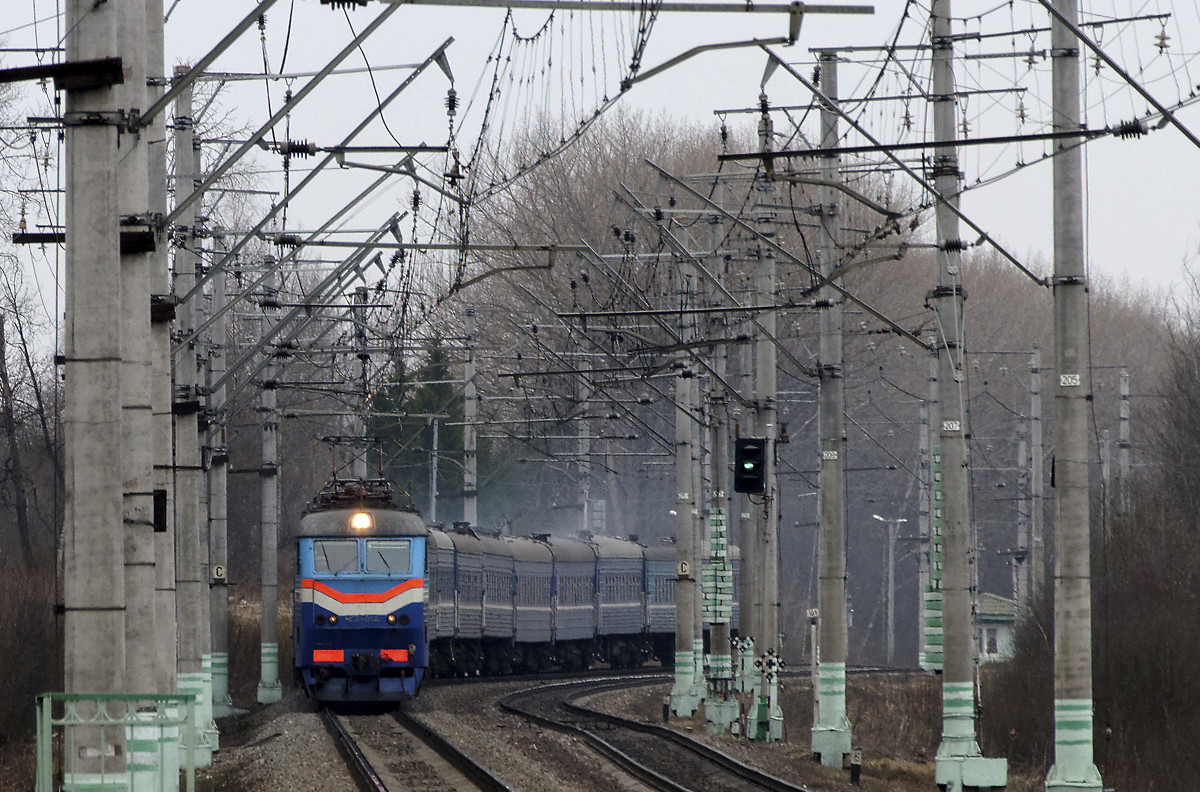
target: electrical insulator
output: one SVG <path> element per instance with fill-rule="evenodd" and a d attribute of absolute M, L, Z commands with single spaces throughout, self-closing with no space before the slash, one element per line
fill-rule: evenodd
<path fill-rule="evenodd" d="M 456 115 L 457 107 L 457 94 L 455 89 L 452 87 L 448 90 L 445 104 L 448 115 L 452 117 Z"/>
<path fill-rule="evenodd" d="M 1159 53 L 1163 54 L 1169 47 L 1170 36 L 1166 34 L 1165 29 L 1163 29 L 1155 38 L 1155 45 L 1158 49 Z"/>
<path fill-rule="evenodd" d="M 452 164 L 450 168 L 444 175 L 445 179 L 453 186 L 457 184 L 457 182 L 463 178 L 458 153 L 454 151 Z"/>
<path fill-rule="evenodd" d="M 277 152 L 286 157 L 307 157 L 315 155 L 317 148 L 315 144 L 304 140 L 289 140 L 277 144 Z"/>
<path fill-rule="evenodd" d="M 1121 139 L 1127 139 L 1139 137 L 1146 134 L 1147 130 L 1140 120 L 1135 119 L 1120 124 L 1112 130 L 1114 135 Z"/>

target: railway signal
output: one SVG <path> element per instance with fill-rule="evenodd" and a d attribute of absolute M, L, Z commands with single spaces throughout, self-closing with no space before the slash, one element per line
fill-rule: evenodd
<path fill-rule="evenodd" d="M 766 492 L 766 438 L 737 438 L 735 448 L 734 473 L 734 492 L 755 494 Z"/>

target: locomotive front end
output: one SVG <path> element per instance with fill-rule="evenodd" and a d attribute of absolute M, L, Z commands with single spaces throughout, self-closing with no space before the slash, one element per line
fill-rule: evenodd
<path fill-rule="evenodd" d="M 311 698 L 326 701 L 394 701 L 415 695 L 423 679 L 427 663 L 424 613 L 427 530 L 418 513 L 385 482 L 370 480 L 335 481 L 320 494 L 302 518 L 298 538 L 293 610 L 294 665 L 299 680 Z"/>

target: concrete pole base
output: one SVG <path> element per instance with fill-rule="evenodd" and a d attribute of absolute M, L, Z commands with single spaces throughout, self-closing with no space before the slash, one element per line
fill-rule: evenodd
<path fill-rule="evenodd" d="M 740 714 L 740 705 L 737 699 L 731 696 L 723 699 L 712 697 L 708 698 L 704 704 L 707 731 L 711 734 L 716 735 L 730 732 L 733 724 L 739 722 Z"/>
<path fill-rule="evenodd" d="M 1046 787 L 1047 792 L 1078 792 L 1082 790 L 1092 790 L 1100 792 L 1104 789 L 1100 772 L 1097 767 L 1088 761 L 1081 763 L 1057 763 L 1052 766 L 1047 776 Z"/>
<path fill-rule="evenodd" d="M 672 713 L 681 717 L 689 717 L 695 713 L 704 697 L 700 687 L 701 680 L 696 677 L 694 653 L 690 651 L 676 651 L 674 681 L 670 696 L 670 704 Z"/>
<path fill-rule="evenodd" d="M 235 711 L 228 690 L 228 654 L 215 652 L 212 655 L 212 713 L 214 718 L 223 718 L 232 715 Z"/>
<path fill-rule="evenodd" d="M 1005 789 L 1007 782 L 1007 760 L 1003 758 L 985 758 L 981 756 L 944 756 L 939 754 L 935 766 L 935 783 L 946 792 L 973 792 L 977 790 L 996 790 Z"/>
<path fill-rule="evenodd" d="M 781 708 L 777 705 L 769 708 L 767 739 L 768 742 L 782 741 L 784 737 L 784 717 Z"/>
<path fill-rule="evenodd" d="M 193 744 L 188 746 L 186 732 L 180 735 L 179 750 L 181 763 L 186 766 L 189 749 L 194 760 L 194 767 L 199 769 L 211 766 L 213 747 L 207 740 L 207 723 L 204 718 L 202 703 L 205 684 L 203 671 L 178 674 L 179 694 L 195 696 L 196 702 L 195 711 L 196 719 L 192 732 Z"/>
<path fill-rule="evenodd" d="M 257 703 L 262 704 L 269 704 L 279 702 L 283 696 L 278 671 L 278 645 L 273 643 L 263 643 L 260 648 L 261 654 L 261 661 L 260 682 L 257 689 Z"/>
<path fill-rule="evenodd" d="M 1094 766 L 1088 767 L 1087 778 L 1080 780 L 1067 779 L 1057 766 L 1053 766 L 1047 777 L 1046 788 L 1047 792 L 1078 792 L 1082 790 L 1090 790 L 1096 792 L 1103 792 L 1104 788 L 1099 770 Z"/>
<path fill-rule="evenodd" d="M 812 752 L 822 765 L 827 767 L 842 768 L 847 766 L 848 759 L 852 751 L 852 735 L 849 720 L 844 719 L 841 724 L 834 726 L 815 726 L 812 730 Z"/>
<path fill-rule="evenodd" d="M 201 723 L 205 734 L 204 738 L 213 752 L 219 750 L 219 733 L 215 722 L 214 711 L 212 659 L 211 655 L 205 654 L 202 658 L 203 689 L 200 710 Z"/>
<path fill-rule="evenodd" d="M 1047 792 L 1072 792 L 1076 790 L 1103 790 L 1101 775 L 1093 762 L 1093 703 L 1091 699 L 1055 699 L 1055 762 L 1048 774 L 1046 785 Z"/>
<path fill-rule="evenodd" d="M 274 683 L 260 682 L 258 686 L 256 699 L 259 704 L 269 704 L 281 701 L 282 695 L 281 684 L 276 680 Z"/>
<path fill-rule="evenodd" d="M 97 773 L 77 773 L 64 773 L 62 783 L 62 792 L 127 792 L 130 782 L 126 774 L 117 772 L 101 774 Z"/>

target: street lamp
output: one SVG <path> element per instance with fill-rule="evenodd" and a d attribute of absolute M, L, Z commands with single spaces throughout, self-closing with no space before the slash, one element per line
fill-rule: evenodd
<path fill-rule="evenodd" d="M 893 664 L 895 645 L 894 629 L 895 613 L 895 547 L 897 536 L 898 524 L 907 522 L 906 518 L 888 519 L 873 513 L 873 518 L 887 525 L 887 602 L 886 629 L 886 660 L 889 667 Z"/>

